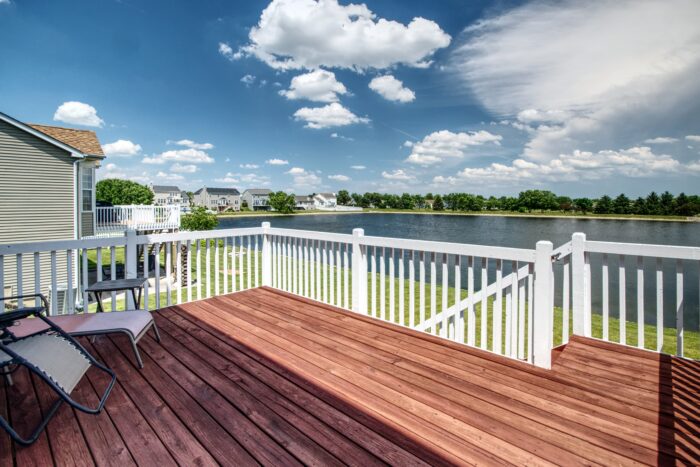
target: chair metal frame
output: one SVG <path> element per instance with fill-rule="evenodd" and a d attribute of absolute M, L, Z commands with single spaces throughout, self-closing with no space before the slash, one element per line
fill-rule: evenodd
<path fill-rule="evenodd" d="M 41 300 L 42 306 L 28 307 L 0 314 L 0 350 L 10 356 L 10 360 L 3 362 L 0 369 L 15 365 L 14 369 L 4 373 L 10 382 L 9 375 L 21 366 L 25 367 L 44 381 L 57 393 L 59 399 L 55 401 L 39 424 L 27 438 L 23 437 L 0 415 L 0 427 L 7 431 L 13 440 L 22 445 L 29 445 L 36 441 L 64 401 L 74 408 L 89 414 L 97 414 L 101 412 L 116 382 L 116 376 L 113 371 L 99 362 L 73 337 L 68 334 L 43 314 L 48 308 L 48 302 L 44 294 L 33 294 L 20 296 L 0 298 L 0 300 L 23 299 L 32 298 Z M 12 350 L 8 344 L 39 335 L 48 333 L 54 333 L 67 341 L 94 366 L 110 376 L 110 381 L 96 408 L 88 407 L 76 401 L 41 369 Z M 20 338 L 17 338 L 7 329 L 17 321 L 31 316 L 42 320 L 47 324 L 48 328 Z"/>

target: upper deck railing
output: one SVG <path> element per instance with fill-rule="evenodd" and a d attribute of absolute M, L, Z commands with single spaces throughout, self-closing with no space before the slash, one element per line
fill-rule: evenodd
<path fill-rule="evenodd" d="M 120 205 L 109 207 L 96 207 L 95 230 L 97 236 L 122 233 L 128 230 L 145 231 L 158 231 L 178 229 L 180 225 L 180 205 L 157 206 L 147 205 Z"/>
<path fill-rule="evenodd" d="M 10 283 L 13 294 L 42 292 L 50 294 L 51 312 L 93 307 L 85 289 L 96 280 L 146 275 L 150 278 L 145 289 L 145 308 L 157 308 L 265 285 L 437 336 L 547 368 L 551 365 L 552 348 L 559 342 L 566 343 L 572 333 L 680 355 L 698 354 L 698 343 L 684 340 L 686 301 L 698 291 L 688 286 L 687 272 L 695 273 L 700 265 L 700 248 L 585 241 L 584 234 L 575 234 L 570 242 L 554 250 L 549 241 L 540 241 L 530 249 L 366 236 L 361 228 L 345 234 L 274 228 L 264 222 L 262 227 L 143 235 L 131 230 L 120 237 L 9 245 L 0 245 L 0 292 Z M 613 302 L 610 289 L 609 256 L 618 256 L 616 276 L 620 282 Z M 113 310 L 132 306 L 130 298 L 113 295 L 106 300 Z M 664 303 L 673 300 L 673 329 L 664 326 Z M 634 258 L 636 282 L 626 281 L 625 258 Z M 628 295 L 636 295 L 634 324 L 629 319 Z M 656 326 L 651 325 L 647 304 L 656 304 Z M 664 263 L 671 261 L 675 272 L 672 276 L 664 275 Z M 64 290 L 68 306 L 62 307 L 57 290 Z M 649 289 L 650 279 L 651 274 L 657 284 Z M 601 286 L 592 288 L 592 278 Z"/>

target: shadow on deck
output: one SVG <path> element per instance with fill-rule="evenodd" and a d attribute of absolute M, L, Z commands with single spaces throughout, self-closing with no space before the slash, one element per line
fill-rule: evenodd
<path fill-rule="evenodd" d="M 325 465 L 514 464 L 642 464 L 696 463 L 700 460 L 699 423 L 700 364 L 574 336 L 549 371 L 267 288 L 260 288 L 164 309 L 155 314 L 163 339 L 160 346 L 149 335 L 140 342 L 146 366 L 141 372 L 134 367 L 126 339 L 102 337 L 86 347 L 118 373 L 118 384 L 100 416 L 78 414 L 64 405 L 38 442 L 28 448 L 15 447 L 0 433 L 0 466 L 37 464 L 204 465 L 286 465 L 309 464 Z M 47 408 L 51 397 L 41 383 L 20 372 L 13 387 L 0 386 L 0 408 L 16 424 L 31 426 L 39 417 L 36 398 Z M 79 399 L 94 402 L 104 381 L 91 372 L 76 390 Z"/>

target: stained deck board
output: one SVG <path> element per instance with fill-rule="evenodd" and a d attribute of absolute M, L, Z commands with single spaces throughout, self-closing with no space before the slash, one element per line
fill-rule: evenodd
<path fill-rule="evenodd" d="M 154 314 L 164 336 L 160 345 L 149 335 L 140 344 L 146 367 L 139 371 L 133 366 L 129 344 L 121 338 L 102 337 L 91 343 L 85 339 L 87 348 L 117 372 L 119 380 L 104 412 L 97 416 L 84 415 L 64 406 L 35 446 L 9 449 L 6 435 L 0 435 L 0 466 L 36 462 L 110 465 L 235 464 L 395 465 L 448 464 L 659 464 L 700 462 L 699 363 L 573 336 L 549 371 L 265 287 L 163 309 Z M 35 397 L 47 408 L 47 392 L 20 369 L 13 387 L 0 386 L 0 409 L 27 427 L 40 416 Z M 76 389 L 76 395 L 94 404 L 105 379 L 92 370 Z M 76 450 L 65 447 L 74 438 Z"/>

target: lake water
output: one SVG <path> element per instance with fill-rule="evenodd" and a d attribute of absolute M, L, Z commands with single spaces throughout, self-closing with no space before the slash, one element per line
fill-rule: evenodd
<path fill-rule="evenodd" d="M 585 232 L 588 240 L 692 246 L 700 246 L 700 223 L 547 218 L 479 216 L 459 216 L 412 214 L 333 214 L 327 215 L 311 215 L 221 218 L 218 229 L 260 226 L 262 222 L 270 222 L 273 227 L 300 229 L 352 234 L 353 228 L 362 227 L 368 235 L 502 246 L 533 249 L 538 240 L 549 240 L 557 247 L 569 241 L 573 232 Z M 688 329 L 697 329 L 700 312 L 698 306 L 698 262 L 685 261 L 684 287 L 686 291 L 685 322 Z M 674 326 L 675 282 L 675 263 L 667 260 L 664 264 L 665 299 L 664 304 L 666 326 Z M 645 265 L 645 314 L 647 323 L 655 323 L 655 271 L 653 261 L 646 260 Z M 636 260 L 627 257 L 627 311 L 628 321 L 636 318 Z M 610 273 L 610 305 L 611 315 L 617 315 L 617 258 L 612 257 L 609 267 Z M 600 259 L 594 257 L 591 265 L 593 290 L 592 305 L 594 309 L 600 309 Z M 561 297 L 555 297 L 555 303 L 561 303 Z"/>

